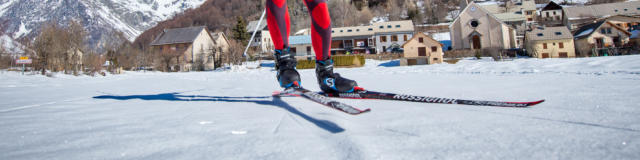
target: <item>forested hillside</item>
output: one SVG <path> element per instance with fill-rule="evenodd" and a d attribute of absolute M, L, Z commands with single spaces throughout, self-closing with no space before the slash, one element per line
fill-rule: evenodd
<path fill-rule="evenodd" d="M 361 25 L 369 24 L 373 19 L 381 21 L 412 19 L 416 24 L 431 23 L 439 23 L 446 22 L 451 20 L 450 12 L 458 9 L 459 0 L 354 0 L 333 0 L 328 2 L 333 27 Z M 223 31 L 232 36 L 231 30 L 237 22 L 237 18 L 240 17 L 246 22 L 259 19 L 260 15 L 264 9 L 264 0 L 260 1 L 250 0 L 229 0 L 225 1 L 215 0 L 209 0 L 203 4 L 198 8 L 188 10 L 171 18 L 144 32 L 135 40 L 134 45 L 139 48 L 142 48 L 149 44 L 158 33 L 162 32 L 163 29 L 170 28 L 206 25 L 210 31 Z M 288 0 L 288 4 L 291 17 L 291 25 L 292 32 L 310 27 L 310 20 L 307 9 L 302 0 Z"/>

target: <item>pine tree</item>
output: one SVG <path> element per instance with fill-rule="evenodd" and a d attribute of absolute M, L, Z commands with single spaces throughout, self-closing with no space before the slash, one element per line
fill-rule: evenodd
<path fill-rule="evenodd" d="M 249 42 L 246 41 L 250 38 L 248 33 L 247 32 L 246 27 L 247 25 L 243 17 L 238 16 L 237 18 L 237 22 L 235 26 L 232 30 L 234 39 L 235 39 L 241 42 L 245 45 Z"/>

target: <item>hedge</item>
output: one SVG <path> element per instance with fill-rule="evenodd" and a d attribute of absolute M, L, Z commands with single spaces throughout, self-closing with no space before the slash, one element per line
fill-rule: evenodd
<path fill-rule="evenodd" d="M 334 66 L 337 67 L 359 67 L 364 66 L 365 62 L 365 57 L 361 55 L 349 55 L 347 56 L 332 56 L 332 58 L 334 62 Z M 296 67 L 298 69 L 314 69 L 315 67 L 315 60 L 298 60 L 298 63 Z"/>

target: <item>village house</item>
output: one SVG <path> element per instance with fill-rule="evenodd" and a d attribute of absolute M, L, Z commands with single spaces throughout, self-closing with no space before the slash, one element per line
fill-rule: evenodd
<path fill-rule="evenodd" d="M 432 64 L 443 63 L 443 44 L 426 35 L 423 33 L 419 32 L 412 38 L 402 45 L 402 47 L 404 50 L 404 57 L 401 61 L 401 65 L 411 65 Z"/>
<path fill-rule="evenodd" d="M 635 17 L 640 17 L 640 1 L 627 1 L 629 2 L 609 3 L 583 6 L 563 7 L 564 16 L 563 19 L 563 24 L 573 31 L 577 30 L 581 26 L 593 23 L 594 20 L 601 18 L 617 15 L 621 15 Z"/>
<path fill-rule="evenodd" d="M 502 2 L 475 2 L 497 18 L 501 21 L 509 25 L 516 30 L 515 41 L 515 48 L 520 48 L 524 41 L 524 33 L 528 25 L 529 27 L 532 23 L 536 22 L 536 5 L 534 0 L 519 0 Z"/>
<path fill-rule="evenodd" d="M 180 68 L 173 68 L 173 70 L 180 71 L 205 70 L 212 70 L 215 68 L 214 59 L 216 55 L 214 55 L 213 51 L 220 47 L 214 40 L 209 31 L 205 26 L 199 26 L 195 27 L 166 29 L 155 38 L 151 45 L 155 50 L 161 53 L 168 53 L 177 52 L 181 56 L 177 56 L 175 61 Z M 226 40 L 224 35 L 221 36 Z"/>
<path fill-rule="evenodd" d="M 258 29 L 253 40 L 251 43 L 250 47 L 256 50 L 259 53 L 249 53 L 254 55 L 257 54 L 272 53 L 275 48 L 274 48 L 268 28 L 267 23 L 266 21 L 262 21 L 258 27 L 258 21 L 250 21 L 246 27 L 247 32 L 251 35 L 257 27 Z"/>
<path fill-rule="evenodd" d="M 403 44 L 413 36 L 414 30 L 414 26 L 412 21 L 409 20 L 405 21 L 395 21 L 375 23 L 367 26 L 358 26 L 348 27 L 332 28 L 332 35 L 331 52 L 334 54 L 345 54 L 346 52 L 357 53 L 375 54 L 378 53 L 388 52 L 393 48 L 401 48 L 401 44 Z"/>
<path fill-rule="evenodd" d="M 579 56 L 601 56 L 614 55 L 618 53 L 614 53 L 612 49 L 626 45 L 629 41 L 631 33 L 616 25 L 605 20 L 602 20 L 592 24 L 586 25 L 580 28 L 574 33 L 575 45 L 576 51 Z"/>
<path fill-rule="evenodd" d="M 617 16 L 611 16 L 603 18 L 598 19 L 597 21 L 604 20 L 606 20 L 611 23 L 627 31 L 637 30 L 640 29 L 640 17 L 634 17 L 619 15 L 615 15 Z"/>
<path fill-rule="evenodd" d="M 315 57 L 315 52 L 312 48 L 311 36 L 307 35 L 301 35 L 299 36 L 290 36 L 289 39 L 290 53 L 292 53 L 298 58 L 304 59 L 305 58 L 310 58 Z"/>
<path fill-rule="evenodd" d="M 451 36 L 452 48 L 455 49 L 481 49 L 490 48 L 505 49 L 516 48 L 516 42 L 515 37 L 516 33 L 514 28 L 500 20 L 493 14 L 474 2 L 471 2 L 467 7 L 462 10 L 457 18 L 452 23 L 449 27 Z"/>
<path fill-rule="evenodd" d="M 640 30 L 635 30 L 631 32 L 633 34 L 630 37 L 630 44 L 636 48 L 634 49 L 640 49 Z"/>
<path fill-rule="evenodd" d="M 563 25 L 562 22 L 564 16 L 563 7 L 559 5 L 553 1 L 550 1 L 545 7 L 540 10 L 540 14 L 538 18 L 538 23 L 542 25 L 549 26 L 558 26 Z"/>
<path fill-rule="evenodd" d="M 545 27 L 539 26 L 530 31 L 528 31 L 525 37 L 526 45 L 526 50 L 528 54 L 532 57 L 539 58 L 571 58 L 576 56 L 575 52 L 573 36 L 569 30 L 565 26 L 551 27 Z"/>
<path fill-rule="evenodd" d="M 214 45 L 214 49 L 215 47 L 216 51 L 220 51 L 225 52 L 229 50 L 230 45 L 229 40 L 225 33 L 223 32 L 218 32 L 216 33 L 212 32 L 210 33 L 212 40 L 213 38 Z"/>
<path fill-rule="evenodd" d="M 73 69 L 74 67 L 74 70 L 83 70 L 83 57 L 84 53 L 81 49 L 75 48 L 77 49 L 72 49 L 67 52 L 68 57 L 70 57 L 69 64 L 70 66 L 71 64 Z"/>
<path fill-rule="evenodd" d="M 531 23 L 535 21 L 536 15 L 536 6 L 534 0 L 519 0 L 515 1 L 507 1 L 506 3 L 502 2 L 498 3 L 494 2 L 473 2 L 479 5 L 487 11 L 495 16 L 500 20 L 504 22 L 509 24 L 518 25 L 523 22 Z"/>

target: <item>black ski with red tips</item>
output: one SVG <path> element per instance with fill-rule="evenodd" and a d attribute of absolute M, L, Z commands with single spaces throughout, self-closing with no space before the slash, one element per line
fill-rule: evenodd
<path fill-rule="evenodd" d="M 356 115 L 368 112 L 371 110 L 369 109 L 362 110 L 346 104 L 336 101 L 332 100 L 329 98 L 325 96 L 309 90 L 299 87 L 293 87 L 280 92 L 274 92 L 273 96 L 292 96 L 301 97 L 315 102 L 326 106 L 352 115 Z"/>
<path fill-rule="evenodd" d="M 544 102 L 544 100 L 535 101 L 531 102 L 513 102 L 491 101 L 467 100 L 460 99 L 442 98 L 434 97 L 418 96 L 399 94 L 378 92 L 362 90 L 351 93 L 331 93 L 323 94 L 329 97 L 333 97 L 355 99 L 376 99 L 385 100 L 404 101 L 426 103 L 454 104 L 472 105 L 481 106 L 509 107 L 527 107 L 535 105 Z"/>

